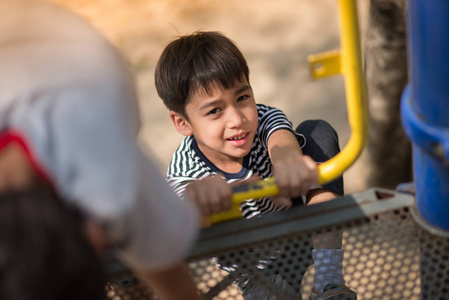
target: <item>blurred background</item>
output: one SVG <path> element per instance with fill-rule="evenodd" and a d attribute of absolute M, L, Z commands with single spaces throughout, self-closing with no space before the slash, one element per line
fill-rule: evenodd
<path fill-rule="evenodd" d="M 191 33 L 198 30 L 223 32 L 236 43 L 247 59 L 250 70 L 250 79 L 257 102 L 277 107 L 283 110 L 295 126 L 305 119 L 318 118 L 325 119 L 335 127 L 340 137 L 340 146 L 344 148 L 351 134 L 347 118 L 343 76 L 337 76 L 317 81 L 310 80 L 307 59 L 307 55 L 340 48 L 337 4 L 337 0 L 225 0 L 50 0 L 73 10 L 86 18 L 115 45 L 119 48 L 134 72 L 139 93 L 143 123 L 142 138 L 156 158 L 163 175 L 173 154 L 183 137 L 175 131 L 168 116 L 168 111 L 158 96 L 154 84 L 154 67 L 165 45 L 177 36 Z M 360 160 L 344 173 L 346 194 L 366 189 L 365 179 L 366 173 Z M 367 26 L 368 0 L 357 0 L 362 36 Z"/>

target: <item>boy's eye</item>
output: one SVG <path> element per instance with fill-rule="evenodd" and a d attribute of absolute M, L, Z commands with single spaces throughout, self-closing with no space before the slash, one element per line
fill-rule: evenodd
<path fill-rule="evenodd" d="M 211 110 L 206 114 L 208 115 L 212 115 L 216 114 L 221 110 L 219 108 L 215 108 Z"/>
<path fill-rule="evenodd" d="M 244 96 L 240 96 L 237 100 L 237 102 L 240 102 L 245 100 L 250 97 L 248 96 L 250 95 L 242 95 Z"/>

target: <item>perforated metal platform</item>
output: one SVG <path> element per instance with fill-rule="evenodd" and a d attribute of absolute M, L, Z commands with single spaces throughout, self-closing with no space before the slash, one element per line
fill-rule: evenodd
<path fill-rule="evenodd" d="M 358 299 L 421 299 L 444 300 L 449 299 L 449 238 L 433 234 L 419 226 L 414 217 L 414 196 L 381 189 L 371 189 L 366 191 L 338 198 L 338 200 L 308 207 L 295 207 L 287 211 L 248 220 L 236 220 L 218 224 L 201 231 L 198 241 L 188 258 L 188 265 L 197 282 L 199 291 L 208 299 L 302 299 L 308 299 L 313 285 L 312 235 L 319 233 L 343 231 L 344 273 L 348 286 L 358 294 Z M 132 273 L 117 261 L 112 258 L 107 264 L 111 279 L 107 287 L 108 299 L 118 300 L 133 299 L 157 299 L 133 277 Z M 237 287 L 236 283 L 243 287 L 244 293 Z M 217 266 L 226 266 L 226 271 Z"/>

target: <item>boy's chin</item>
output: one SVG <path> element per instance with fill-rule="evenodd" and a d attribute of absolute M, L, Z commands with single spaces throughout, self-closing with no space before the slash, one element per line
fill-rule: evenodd
<path fill-rule="evenodd" d="M 237 151 L 230 155 L 228 156 L 233 157 L 237 159 L 242 159 L 250 153 L 251 149 L 247 150 Z"/>

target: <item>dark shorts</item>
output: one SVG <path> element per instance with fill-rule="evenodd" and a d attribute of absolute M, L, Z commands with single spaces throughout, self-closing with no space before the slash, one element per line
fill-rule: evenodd
<path fill-rule="evenodd" d="M 307 120 L 298 125 L 295 131 L 305 136 L 306 142 L 305 146 L 302 149 L 304 155 L 308 155 L 318 163 L 322 163 L 333 157 L 340 152 L 338 135 L 334 128 L 327 122 L 323 120 Z M 344 195 L 344 187 L 343 178 L 342 176 L 324 185 L 322 187 L 339 195 Z"/>

